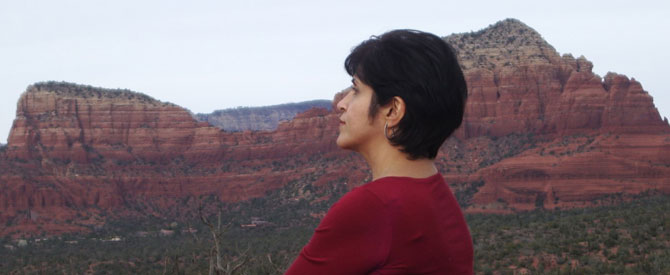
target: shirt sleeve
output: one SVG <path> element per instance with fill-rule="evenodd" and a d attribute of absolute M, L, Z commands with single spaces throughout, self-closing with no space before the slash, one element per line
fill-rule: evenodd
<path fill-rule="evenodd" d="M 362 188 L 356 188 L 348 193 L 332 206 L 315 231 L 310 241 L 302 250 L 299 255 L 285 274 L 292 275 L 317 274 L 321 275 L 334 274 L 368 274 L 382 265 L 387 258 L 391 240 L 391 231 L 389 218 L 383 203 L 376 195 Z"/>

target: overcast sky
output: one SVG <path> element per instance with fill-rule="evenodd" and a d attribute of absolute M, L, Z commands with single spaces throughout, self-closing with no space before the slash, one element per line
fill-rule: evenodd
<path fill-rule="evenodd" d="M 670 63 L 670 1 L 443 1 L 328 1 L 232 1 L 136 1 L 120 0 L 112 1 L 0 0 L 0 143 L 5 143 L 15 115 L 17 99 L 29 84 L 50 80 L 71 82 L 109 88 L 125 88 L 185 107 L 198 114 L 235 106 L 259 106 L 318 99 L 332 99 L 334 94 L 349 85 L 349 77 L 343 70 L 343 61 L 351 48 L 371 35 L 398 28 L 410 28 L 432 32 L 440 36 L 478 30 L 505 18 L 517 18 L 539 32 L 561 54 L 583 55 L 594 64 L 594 72 L 602 76 L 611 71 L 636 78 L 653 97 L 662 117 L 670 117 L 670 96 L 667 82 Z"/>

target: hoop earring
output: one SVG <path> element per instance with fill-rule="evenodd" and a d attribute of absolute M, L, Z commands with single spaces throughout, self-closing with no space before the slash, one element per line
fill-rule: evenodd
<path fill-rule="evenodd" d="M 392 132 L 391 137 L 389 137 L 388 132 L 388 122 L 386 122 L 384 128 L 384 130 L 385 136 L 387 140 L 391 140 L 395 135 L 395 131 L 396 132 L 392 127 Z"/>

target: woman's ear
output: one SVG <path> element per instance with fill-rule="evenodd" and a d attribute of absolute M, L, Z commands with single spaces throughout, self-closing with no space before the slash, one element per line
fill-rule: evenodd
<path fill-rule="evenodd" d="M 396 96 L 391 99 L 391 102 L 387 105 L 388 110 L 386 110 L 385 119 L 388 124 L 388 127 L 395 127 L 400 121 L 403 117 L 407 108 L 403 99 L 397 96 Z"/>

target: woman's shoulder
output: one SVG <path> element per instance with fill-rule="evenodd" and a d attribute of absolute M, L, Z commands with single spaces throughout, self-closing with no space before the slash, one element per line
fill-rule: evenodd
<path fill-rule="evenodd" d="M 337 225 L 347 224 L 350 230 L 358 228 L 364 228 L 378 222 L 380 224 L 384 223 L 388 213 L 386 205 L 378 196 L 361 186 L 351 190 L 343 196 L 335 203 L 331 207 L 319 226 L 320 228 L 327 227 L 337 227 Z"/>
<path fill-rule="evenodd" d="M 361 186 L 354 188 L 341 197 L 333 206 L 334 207 L 342 204 L 349 205 L 372 204 L 383 204 L 383 202 L 376 191 L 376 187 L 369 185 L 373 182 L 369 182 Z"/>

